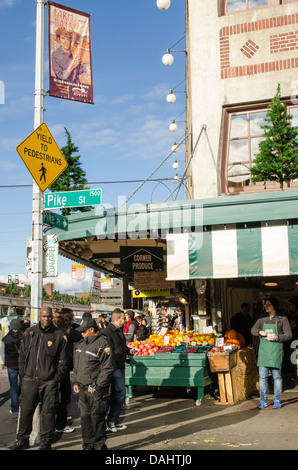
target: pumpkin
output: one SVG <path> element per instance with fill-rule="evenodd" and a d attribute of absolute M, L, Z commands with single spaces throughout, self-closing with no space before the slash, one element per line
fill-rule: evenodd
<path fill-rule="evenodd" d="M 240 342 L 236 339 L 226 339 L 225 343 L 228 345 L 232 344 L 233 345 L 237 347 L 239 351 L 241 348 Z"/>
<path fill-rule="evenodd" d="M 244 336 L 240 333 L 238 331 L 237 336 L 237 338 L 240 344 L 241 348 L 243 348 L 245 346 L 246 342 Z"/>
<path fill-rule="evenodd" d="M 236 330 L 232 329 L 231 329 L 227 331 L 226 332 L 224 336 L 227 339 L 233 339 L 237 340 L 238 338 L 238 334 Z"/>
<path fill-rule="evenodd" d="M 237 348 L 239 343 L 239 349 L 244 347 L 246 343 L 244 336 L 240 333 L 233 329 L 231 329 L 227 331 L 226 332 L 224 335 L 226 342 L 229 340 L 233 340 L 237 341 Z"/>

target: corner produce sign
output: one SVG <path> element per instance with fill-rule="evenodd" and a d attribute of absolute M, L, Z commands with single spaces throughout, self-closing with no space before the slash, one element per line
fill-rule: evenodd
<path fill-rule="evenodd" d="M 34 130 L 16 149 L 31 175 L 41 191 L 44 192 L 60 175 L 68 166 L 68 164 L 66 160 L 45 123 L 42 123 L 39 127 Z"/>

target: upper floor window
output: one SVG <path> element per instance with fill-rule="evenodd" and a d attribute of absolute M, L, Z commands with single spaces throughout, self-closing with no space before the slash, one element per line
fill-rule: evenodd
<path fill-rule="evenodd" d="M 222 193 L 229 194 L 247 192 L 256 192 L 264 190 L 264 182 L 252 183 L 251 178 L 250 169 L 253 164 L 254 159 L 259 151 L 259 144 L 263 137 L 263 129 L 260 127 L 265 123 L 265 119 L 268 109 L 265 104 L 260 106 L 243 108 L 226 108 L 225 113 L 222 160 L 221 165 L 221 179 Z M 292 125 L 298 127 L 298 106 L 288 106 L 288 113 L 292 115 Z M 279 184 L 272 182 L 266 182 L 266 189 L 279 190 Z M 298 187 L 298 181 L 294 180 L 287 187 Z"/>
<path fill-rule="evenodd" d="M 275 6 L 290 3 L 296 2 L 298 0 L 223 0 L 224 4 L 224 10 L 225 14 L 230 13 L 262 7 L 267 6 Z"/>

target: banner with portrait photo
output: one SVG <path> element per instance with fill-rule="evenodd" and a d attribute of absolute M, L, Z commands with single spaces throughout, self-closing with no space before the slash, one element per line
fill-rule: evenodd
<path fill-rule="evenodd" d="M 91 41 L 90 15 L 49 1 L 49 92 L 50 96 L 92 104 L 94 103 L 93 92 Z"/>

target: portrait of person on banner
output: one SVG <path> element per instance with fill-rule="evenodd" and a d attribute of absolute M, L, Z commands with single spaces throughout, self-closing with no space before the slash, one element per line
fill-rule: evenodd
<path fill-rule="evenodd" d="M 93 103 L 92 77 L 91 64 L 90 29 L 90 20 L 89 15 L 65 7 L 57 6 L 51 2 L 49 14 L 49 49 L 50 71 L 50 95 L 66 99 Z"/>

